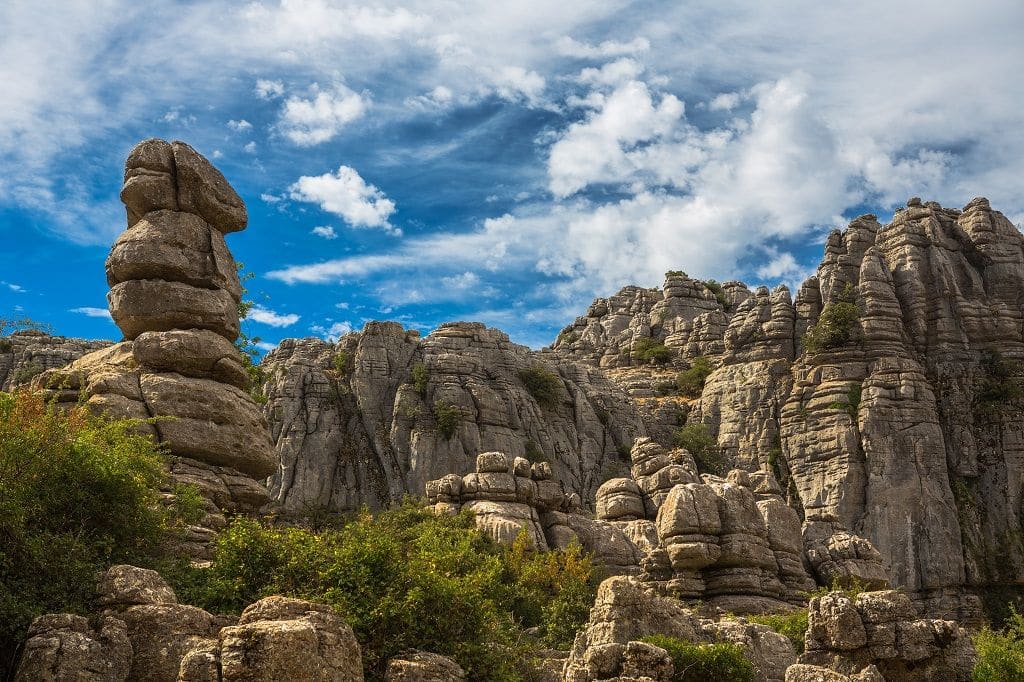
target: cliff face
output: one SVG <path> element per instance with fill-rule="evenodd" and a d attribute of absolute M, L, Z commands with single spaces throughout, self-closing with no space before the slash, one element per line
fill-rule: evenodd
<path fill-rule="evenodd" d="M 808 518 L 833 518 L 872 541 L 889 564 L 891 578 L 934 612 L 976 612 L 979 602 L 956 592 L 967 585 L 983 596 L 990 587 L 1024 583 L 1024 535 L 1021 531 L 1021 488 L 1024 442 L 1024 330 L 1024 237 L 984 199 L 975 199 L 961 211 L 913 199 L 884 227 L 872 216 L 862 216 L 830 236 L 817 275 L 803 284 L 794 303 L 786 287 L 750 292 L 731 284 L 717 304 L 698 294 L 712 308 L 704 313 L 679 301 L 678 291 L 695 291 L 670 273 L 663 293 L 630 288 L 609 299 L 602 299 L 560 335 L 554 351 L 595 365 L 616 366 L 630 362 L 623 351 L 646 334 L 675 352 L 668 365 L 681 368 L 702 354 L 715 366 L 687 420 L 707 424 L 733 465 L 750 470 L 774 470 L 790 488 L 792 500 Z M 803 347 L 807 330 L 811 330 L 811 348 Z"/>
<path fill-rule="evenodd" d="M 369 323 L 361 333 L 347 335 L 336 346 L 316 339 L 287 340 L 265 358 L 263 366 L 269 376 L 267 413 L 282 466 L 272 478 L 271 494 L 287 511 L 300 512 L 310 507 L 349 511 L 364 503 L 377 507 L 408 494 L 422 495 L 427 481 L 452 473 L 472 473 L 479 452 L 494 451 L 550 462 L 555 478 L 591 504 L 603 477 L 628 469 L 630 444 L 646 432 L 634 404 L 597 369 L 511 343 L 504 333 L 473 323 L 447 323 L 424 339 L 394 323 Z"/>
<path fill-rule="evenodd" d="M 36 376 L 47 370 L 62 367 L 90 352 L 102 349 L 112 344 L 105 341 L 91 341 L 51 335 L 40 331 L 24 330 L 0 338 L 0 391 L 10 391 L 20 385 L 26 385 Z"/>

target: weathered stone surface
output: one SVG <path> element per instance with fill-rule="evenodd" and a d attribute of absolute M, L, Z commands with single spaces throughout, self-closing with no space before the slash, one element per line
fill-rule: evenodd
<path fill-rule="evenodd" d="M 98 597 L 97 602 L 101 607 L 118 608 L 143 604 L 177 604 L 177 599 L 175 593 L 158 572 L 129 565 L 116 565 L 99 574 L 97 589 Z"/>
<path fill-rule="evenodd" d="M 224 628 L 220 631 L 220 656 L 223 682 L 272 682 L 285 679 L 301 682 L 362 682 L 363 676 L 360 648 L 350 628 L 328 606 L 282 597 L 268 597 L 250 606 L 243 612 L 238 625 Z"/>
<path fill-rule="evenodd" d="M 207 330 L 190 329 L 159 332 L 146 332 L 137 337 L 132 347 L 133 356 L 140 366 L 156 372 L 175 372 L 189 377 L 209 379 L 245 390 L 249 387 L 249 377 L 242 363 L 238 349 L 223 336 Z"/>
<path fill-rule="evenodd" d="M 193 214 L 176 211 L 161 210 L 149 213 L 120 235 L 114 244 L 106 260 L 107 281 L 110 287 L 125 281 L 155 279 L 179 282 L 200 288 L 226 290 L 237 303 L 241 296 L 241 288 L 235 263 L 221 233 L 213 229 L 201 218 Z"/>
<path fill-rule="evenodd" d="M 33 330 L 15 331 L 8 336 L 0 336 L 0 390 L 8 392 L 20 385 L 28 385 L 34 379 L 45 371 L 64 367 L 85 354 L 105 348 L 111 344 L 106 341 L 91 341 L 63 337 Z"/>
<path fill-rule="evenodd" d="M 391 659 L 388 664 L 384 678 L 385 682 L 465 682 L 467 678 L 466 674 L 456 662 L 446 657 L 433 653 L 421 651 L 413 651 Z"/>
<path fill-rule="evenodd" d="M 93 628 L 85 617 L 68 614 L 48 614 L 35 619 L 29 628 L 28 639 L 13 678 L 17 682 L 123 682 L 127 680 L 132 664 L 133 653 L 124 622 L 114 617 L 105 617 L 97 628 Z"/>
<path fill-rule="evenodd" d="M 119 612 L 118 617 L 125 622 L 132 649 L 134 653 L 130 678 L 142 682 L 177 682 L 183 657 L 194 648 L 198 640 L 215 638 L 219 628 L 216 620 L 211 614 L 192 606 L 176 604 L 148 604 L 131 606 Z"/>
<path fill-rule="evenodd" d="M 636 482 L 628 478 L 613 478 L 601 485 L 596 494 L 596 514 L 599 519 L 609 521 L 627 521 L 645 518 L 644 502 L 641 489 Z"/>
<path fill-rule="evenodd" d="M 133 225 L 147 213 L 159 210 L 179 210 L 175 174 L 174 152 L 170 144 L 162 140 L 150 139 L 139 143 L 130 152 L 125 165 L 124 182 L 120 197 L 127 209 L 129 227 Z"/>
<path fill-rule="evenodd" d="M 209 289 L 196 287 L 186 284 L 153 279 L 149 280 L 131 280 L 115 285 L 108 294 L 108 302 L 114 321 L 130 341 L 146 331 L 169 331 L 175 329 L 207 329 L 217 333 L 232 342 L 237 338 L 239 331 L 237 304 L 229 292 L 219 289 Z"/>
<path fill-rule="evenodd" d="M 889 587 L 889 579 L 882 557 L 870 542 L 846 530 L 836 520 L 826 517 L 809 519 L 804 523 L 802 532 L 805 555 L 819 583 L 828 586 L 858 587 L 872 589 L 884 589 Z"/>
<path fill-rule="evenodd" d="M 198 215 L 218 231 L 228 233 L 244 230 L 247 224 L 247 210 L 242 200 L 220 172 L 204 157 L 185 142 L 176 141 L 171 144 L 177 176 L 177 198 L 180 210 Z"/>

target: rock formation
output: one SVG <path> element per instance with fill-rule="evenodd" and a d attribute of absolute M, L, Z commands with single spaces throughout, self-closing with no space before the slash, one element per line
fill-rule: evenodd
<path fill-rule="evenodd" d="M 869 214 L 830 235 L 818 274 L 805 282 L 793 300 L 787 288 L 749 290 L 733 283 L 723 286 L 719 299 L 679 273 L 668 273 L 663 291 L 629 288 L 608 299 L 598 299 L 586 315 L 562 331 L 553 348 L 558 354 L 609 369 L 609 376 L 635 396 L 654 395 L 661 377 L 620 368 L 635 363 L 629 351 L 643 338 L 670 349 L 669 365 L 675 372 L 700 354 L 714 366 L 700 398 L 688 406 L 686 422 L 705 424 L 732 465 L 751 471 L 772 471 L 784 486 L 787 500 L 810 519 L 834 522 L 869 541 L 879 552 L 893 584 L 905 587 L 920 607 L 935 615 L 977 621 L 981 602 L 992 590 L 1024 582 L 1024 534 L 1021 527 L 1021 482 L 1016 475 L 1024 434 L 1024 237 L 984 199 L 974 199 L 961 212 L 914 198 L 884 226 Z M 666 445 L 672 428 L 662 413 L 642 409 L 648 432 Z M 811 330 L 813 345 L 805 348 L 804 337 Z"/>
<path fill-rule="evenodd" d="M 275 471 L 277 462 L 264 416 L 247 391 L 249 379 L 234 341 L 238 335 L 241 288 L 235 263 L 224 241 L 224 233 L 245 229 L 246 207 L 221 174 L 201 155 L 184 143 L 146 140 L 135 147 L 127 159 L 122 197 L 127 209 L 128 229 L 118 237 L 107 259 L 108 300 L 113 318 L 126 336 L 122 342 L 80 357 L 68 366 L 42 374 L 36 381 L 54 392 L 59 400 L 75 401 L 83 391 L 92 410 L 146 421 L 139 426 L 165 445 L 172 456 L 171 473 L 176 481 L 196 485 L 212 504 L 201 528 L 196 526 L 188 552 L 201 555 L 214 530 L 225 523 L 221 511 L 253 511 L 268 501 L 267 489 L 259 482 Z"/>
<path fill-rule="evenodd" d="M 98 603 L 105 608 L 95 629 L 85 618 L 68 614 L 49 614 L 36 619 L 29 630 L 29 638 L 14 677 L 15 682 L 86 680 L 109 682 L 145 681 L 150 682 L 275 682 L 286 679 L 298 682 L 363 682 L 361 651 L 350 628 L 326 605 L 279 597 L 267 597 L 247 607 L 238 619 L 215 616 L 193 606 L 179 604 L 172 589 L 153 571 L 123 565 L 113 567 L 98 578 Z"/>
<path fill-rule="evenodd" d="M 111 344 L 105 341 L 91 341 L 55 336 L 38 330 L 21 330 L 0 338 L 0 391 L 8 392 L 21 385 L 28 385 L 37 376 L 47 370 L 61 368 L 85 354 L 105 348 Z"/>
<path fill-rule="evenodd" d="M 625 470 L 628 447 L 644 430 L 635 406 L 599 370 L 513 344 L 504 333 L 473 323 L 446 323 L 424 339 L 394 323 L 368 323 L 362 332 L 346 335 L 336 345 L 315 339 L 286 340 L 262 362 L 268 377 L 266 411 L 281 464 L 272 481 L 271 493 L 284 510 L 295 513 L 309 509 L 352 510 L 365 503 L 376 509 L 409 494 L 421 495 L 427 481 L 452 473 L 472 473 L 479 452 L 495 451 L 549 461 L 554 478 L 591 505 L 597 488 L 606 472 Z M 530 378 L 538 378 L 546 394 L 526 386 Z"/>

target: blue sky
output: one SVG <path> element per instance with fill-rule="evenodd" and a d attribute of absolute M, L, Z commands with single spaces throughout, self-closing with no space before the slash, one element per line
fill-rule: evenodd
<path fill-rule="evenodd" d="M 125 220 L 118 196 L 124 157 L 137 140 L 152 136 L 188 141 L 219 166 L 250 207 L 250 229 L 227 237 L 234 254 L 254 275 L 248 286 L 258 306 L 247 330 L 271 344 L 288 336 L 336 336 L 371 319 L 393 319 L 426 332 L 447 319 L 478 320 L 505 330 L 517 341 L 539 348 L 598 297 L 629 283 L 657 286 L 668 269 L 683 269 L 693 276 L 769 284 L 799 282 L 817 266 L 826 232 L 860 213 L 875 212 L 884 220 L 912 194 L 957 207 L 982 194 L 1018 224 L 1024 217 L 1024 78 L 1024 5 L 1018 1 L 821 3 L 677 2 L 330 2 L 326 0 L 148 3 L 107 0 L 56 2 L 8 0 L 0 12 L 0 317 L 30 316 L 69 336 L 118 338 L 105 312 L 103 260 Z"/>

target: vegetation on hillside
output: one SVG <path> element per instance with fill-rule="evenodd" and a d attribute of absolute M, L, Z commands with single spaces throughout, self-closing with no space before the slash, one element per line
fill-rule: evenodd
<path fill-rule="evenodd" d="M 743 650 L 739 645 L 732 643 L 698 644 L 663 635 L 653 635 L 640 639 L 666 650 L 672 659 L 674 669 L 673 682 L 720 682 L 726 680 L 733 682 L 753 682 L 756 678 L 752 664 L 744 655 Z"/>
<path fill-rule="evenodd" d="M 690 367 L 677 375 L 676 382 L 680 395 L 690 398 L 695 398 L 700 396 L 706 382 L 707 378 L 712 372 L 713 368 L 710 362 L 706 357 L 698 356 L 691 363 Z"/>
<path fill-rule="evenodd" d="M 212 567 L 179 575 L 177 588 L 182 599 L 216 612 L 235 613 L 262 596 L 281 594 L 329 604 L 352 626 L 361 646 L 367 679 L 380 680 L 387 660 L 405 649 L 418 648 L 454 657 L 475 680 L 518 680 L 517 668 L 524 655 L 541 646 L 568 648 L 587 616 L 596 592 L 596 576 L 589 559 L 575 546 L 564 552 L 533 552 L 524 534 L 511 548 L 498 545 L 477 529 L 469 512 L 453 517 L 440 517 L 418 503 L 410 502 L 374 516 L 365 511 L 342 526 L 317 532 L 299 528 L 275 528 L 250 520 L 236 519 L 219 537 Z M 523 631 L 538 627 L 538 639 L 529 639 Z"/>
<path fill-rule="evenodd" d="M 722 475 L 726 474 L 728 470 L 728 462 L 706 425 L 697 423 L 686 425 L 676 430 L 673 434 L 673 441 L 676 446 L 686 449 L 694 458 L 699 470 L 703 473 Z"/>
<path fill-rule="evenodd" d="M 23 636 L 33 617 L 50 612 L 88 613 L 93 594 L 95 573 L 120 562 L 150 567 L 164 558 L 166 542 L 202 509 L 194 491 L 179 490 L 177 506 L 162 505 L 158 489 L 166 483 L 161 450 L 148 438 L 138 434 L 138 422 L 94 417 L 83 405 L 66 412 L 45 403 L 41 396 L 24 390 L 0 394 L 0 548 L 0 671 L 12 664 L 13 647 Z"/>
<path fill-rule="evenodd" d="M 641 363 L 646 364 L 662 365 L 666 364 L 672 359 L 673 353 L 661 342 L 653 338 L 647 337 L 643 337 L 636 340 L 633 346 L 632 355 L 633 359 Z"/>
<path fill-rule="evenodd" d="M 859 339 L 859 324 L 861 309 L 857 302 L 857 292 L 852 284 L 847 284 L 835 300 L 825 306 L 816 324 L 811 327 L 802 339 L 806 353 L 815 354 L 825 350 L 843 347 L 853 343 Z"/>
<path fill-rule="evenodd" d="M 1024 680 L 1024 617 L 1014 609 L 1002 630 L 993 630 L 987 627 L 978 632 L 973 639 L 978 658 L 973 672 L 973 682 L 1001 682 L 1011 680 Z"/>
<path fill-rule="evenodd" d="M 558 406 L 564 398 L 564 392 L 562 380 L 554 372 L 539 364 L 518 370 L 518 375 L 527 391 L 542 408 L 552 409 Z"/>

